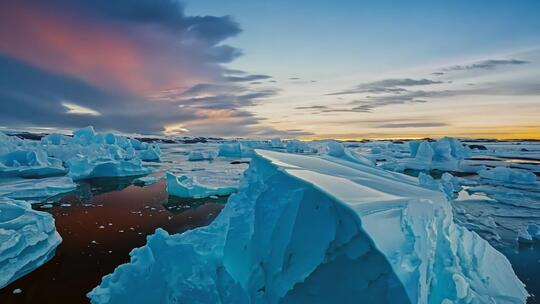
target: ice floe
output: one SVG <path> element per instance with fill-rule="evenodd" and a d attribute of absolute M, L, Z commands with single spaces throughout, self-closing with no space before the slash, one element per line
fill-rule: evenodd
<path fill-rule="evenodd" d="M 507 259 L 476 234 L 454 224 L 451 206 L 442 193 L 419 187 L 417 179 L 338 158 L 325 158 L 257 150 L 238 193 L 231 196 L 228 203 L 211 225 L 171 236 L 159 228 L 146 245 L 131 252 L 131 262 L 120 266 L 111 274 L 104 277 L 100 285 L 87 294 L 93 303 L 332 303 L 524 303 L 527 296 L 524 286 L 515 275 Z"/>

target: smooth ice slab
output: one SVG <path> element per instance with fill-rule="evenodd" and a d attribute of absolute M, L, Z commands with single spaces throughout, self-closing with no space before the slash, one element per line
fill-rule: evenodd
<path fill-rule="evenodd" d="M 17 279 L 37 268 L 49 260 L 54 254 L 56 248 L 61 242 L 61 238 L 55 228 L 53 217 L 48 213 L 32 210 L 29 203 L 22 201 L 8 200 L 0 198 L 0 289 Z"/>
<path fill-rule="evenodd" d="M 442 193 L 419 187 L 417 179 L 329 156 L 325 158 L 257 150 L 238 193 L 231 196 L 226 206 L 211 225 L 171 236 L 161 229 L 149 237 L 147 245 L 132 251 L 130 263 L 119 266 L 114 273 L 104 277 L 101 284 L 88 294 L 93 303 L 423 303 L 524 303 L 527 293 L 506 258 L 476 234 L 454 224 L 450 205 Z"/>

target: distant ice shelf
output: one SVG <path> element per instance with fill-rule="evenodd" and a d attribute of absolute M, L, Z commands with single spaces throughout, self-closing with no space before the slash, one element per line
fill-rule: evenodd
<path fill-rule="evenodd" d="M 420 187 L 417 179 L 348 160 L 340 153 L 323 156 L 294 155 L 270 151 L 256 150 L 238 193 L 233 195 L 218 217 L 208 226 L 173 235 L 159 229 L 148 240 L 147 245 L 131 251 L 131 262 L 120 266 L 111 274 L 104 277 L 100 285 L 87 295 L 93 303 L 377 303 L 524 303 L 528 295 L 506 258 L 475 233 L 454 224 L 451 207 L 443 193 Z"/>

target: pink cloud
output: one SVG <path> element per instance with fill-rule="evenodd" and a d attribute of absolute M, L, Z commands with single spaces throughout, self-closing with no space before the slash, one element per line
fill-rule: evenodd
<path fill-rule="evenodd" d="M 88 18 L 72 12 L 54 11 L 41 7 L 33 7 L 18 1 L 9 1 L 8 5 L 0 9 L 0 53 L 20 60 L 46 70 L 80 79 L 97 87 L 124 91 L 137 94 L 147 94 L 173 87 L 186 87 L 211 77 L 210 67 L 196 62 L 202 61 L 194 50 L 185 47 L 179 42 L 179 38 L 149 27 L 137 27 L 115 22 Z"/>

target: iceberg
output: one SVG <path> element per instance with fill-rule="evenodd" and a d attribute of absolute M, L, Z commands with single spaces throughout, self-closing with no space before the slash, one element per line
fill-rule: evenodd
<path fill-rule="evenodd" d="M 328 141 L 327 144 L 327 155 L 338 158 L 344 159 L 348 161 L 357 162 L 366 165 L 370 166 L 374 166 L 374 163 L 370 160 L 352 150 L 345 147 L 340 143 L 336 141 Z"/>
<path fill-rule="evenodd" d="M 103 277 L 101 284 L 88 294 L 92 303 L 393 303 L 524 303 L 528 295 L 506 258 L 475 233 L 454 224 L 451 206 L 442 193 L 419 187 L 416 179 L 357 163 L 337 159 L 257 150 L 238 192 L 232 195 L 219 216 L 208 226 L 172 235 L 161 229 L 148 238 L 147 244 L 130 252 L 132 262 L 118 266 L 113 273 Z"/>
<path fill-rule="evenodd" d="M 218 149 L 218 155 L 222 157 L 231 157 L 238 158 L 242 157 L 242 148 L 240 143 L 239 142 L 236 142 L 232 143 L 221 143 Z"/>
<path fill-rule="evenodd" d="M 455 138 L 444 137 L 436 141 L 413 141 L 409 142 L 409 155 L 404 155 L 399 149 L 397 145 L 389 145 L 385 148 L 390 151 L 379 151 L 382 147 L 378 146 L 376 151 L 379 156 L 384 154 L 386 162 L 380 166 L 386 169 L 398 171 L 404 171 L 408 169 L 423 171 L 437 170 L 448 171 L 462 171 L 462 161 L 466 158 L 471 155 L 470 149 Z"/>
<path fill-rule="evenodd" d="M 26 179 L 19 179 L 0 182 L 0 197 L 5 197 L 18 200 L 27 200 L 40 202 L 64 193 L 70 192 L 76 189 L 77 186 L 70 177 L 63 176 L 61 177 L 52 177 L 32 180 Z"/>
<path fill-rule="evenodd" d="M 294 140 L 288 140 L 286 143 L 286 151 L 289 153 L 317 153 L 317 149 L 311 147 L 308 143 L 292 139 Z"/>
<path fill-rule="evenodd" d="M 25 150 L 16 150 L 0 155 L 0 176 L 9 177 L 15 176 L 29 178 L 36 178 L 66 174 L 66 170 L 63 166 L 60 160 L 48 157 L 45 151 L 38 149 L 33 151 Z"/>
<path fill-rule="evenodd" d="M 151 169 L 143 167 L 142 163 L 139 159 L 125 160 L 116 160 L 108 159 L 91 161 L 85 157 L 71 158 L 67 163 L 69 170 L 69 176 L 75 180 L 94 178 L 115 177 L 122 177 L 146 175 L 150 173 Z"/>
<path fill-rule="evenodd" d="M 537 184 L 536 175 L 529 171 L 521 169 L 516 169 L 505 167 L 496 167 L 492 169 L 486 169 L 478 171 L 478 175 L 482 178 L 499 182 L 511 183 L 522 184 Z"/>
<path fill-rule="evenodd" d="M 214 151 L 205 151 L 193 150 L 195 151 L 191 151 L 188 155 L 188 160 L 191 161 L 211 160 L 215 159 L 217 157 L 217 153 Z"/>
<path fill-rule="evenodd" d="M 144 186 L 148 186 L 153 184 L 159 181 L 163 177 L 153 176 L 145 176 L 136 179 L 132 182 L 136 185 Z"/>
<path fill-rule="evenodd" d="M 53 257 L 56 247 L 60 244 L 62 240 L 55 228 L 53 217 L 49 214 L 44 212 L 33 210 L 28 202 L 4 199 L 0 199 L 0 288 L 4 287 L 10 283 L 37 268 Z"/>
<path fill-rule="evenodd" d="M 446 172 L 442 175 L 440 180 L 436 180 L 429 175 L 422 172 L 418 175 L 419 185 L 429 189 L 441 191 L 446 195 L 447 199 L 451 200 L 457 197 L 457 195 L 463 188 L 460 183 L 458 179 L 451 174 Z"/>
<path fill-rule="evenodd" d="M 231 194 L 237 191 L 237 188 L 231 187 L 212 187 L 199 183 L 195 178 L 191 177 L 185 175 L 177 176 L 170 172 L 166 172 L 166 189 L 169 195 L 184 198 L 204 198 L 212 196 L 226 196 Z"/>

